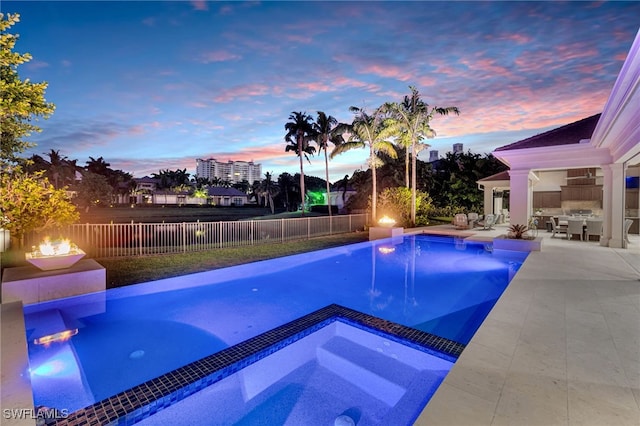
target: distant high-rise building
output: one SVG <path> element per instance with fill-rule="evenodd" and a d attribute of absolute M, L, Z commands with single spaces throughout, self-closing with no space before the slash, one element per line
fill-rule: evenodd
<path fill-rule="evenodd" d="M 461 143 L 457 143 L 453 144 L 453 152 L 454 154 L 459 153 L 463 154 L 463 144 Z"/>
<path fill-rule="evenodd" d="M 260 181 L 262 175 L 261 168 L 261 164 L 257 164 L 253 162 L 239 161 L 220 162 L 212 158 L 208 159 L 196 159 L 196 178 L 206 178 L 211 180 L 215 178 L 234 183 L 238 183 L 245 180 L 252 184 L 255 180 Z"/>
<path fill-rule="evenodd" d="M 437 150 L 431 150 L 429 153 L 429 162 L 433 162 L 438 160 L 439 159 L 438 152 Z"/>

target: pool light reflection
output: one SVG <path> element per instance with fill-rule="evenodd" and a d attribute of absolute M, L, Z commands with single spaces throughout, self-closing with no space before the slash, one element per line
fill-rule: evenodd
<path fill-rule="evenodd" d="M 63 342 L 68 340 L 72 337 L 78 334 L 78 328 L 74 329 L 66 330 L 60 332 L 34 339 L 34 344 L 39 345 L 43 345 L 47 347 L 54 342 Z"/>

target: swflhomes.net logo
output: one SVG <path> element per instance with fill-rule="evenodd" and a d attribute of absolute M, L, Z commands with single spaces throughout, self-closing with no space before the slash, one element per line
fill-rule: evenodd
<path fill-rule="evenodd" d="M 23 420 L 29 419 L 36 420 L 36 425 L 45 425 L 55 420 L 67 418 L 69 414 L 69 409 L 56 409 L 44 407 L 39 407 L 38 409 L 26 408 L 2 409 L 2 415 L 4 419 Z"/>

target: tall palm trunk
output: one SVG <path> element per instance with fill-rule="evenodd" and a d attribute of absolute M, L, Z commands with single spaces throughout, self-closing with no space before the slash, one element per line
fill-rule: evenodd
<path fill-rule="evenodd" d="M 416 221 L 416 195 L 417 175 L 416 171 L 417 161 L 416 144 L 414 139 L 412 142 L 412 166 L 411 175 L 412 179 L 411 186 L 411 225 L 415 227 Z"/>
<path fill-rule="evenodd" d="M 327 204 L 328 208 L 329 216 L 332 216 L 331 200 L 330 187 L 329 179 L 328 166 L 328 158 L 326 149 L 328 141 L 325 141 L 324 145 L 325 167 L 326 184 L 327 194 Z"/>
<path fill-rule="evenodd" d="M 377 202 L 377 183 L 376 170 L 376 166 L 374 161 L 372 161 L 372 168 L 371 166 L 372 172 L 372 221 L 375 225 L 377 222 L 377 214 L 376 210 Z M 375 153 L 374 149 L 373 144 L 371 144 L 370 153 L 370 158 L 375 159 Z"/>
<path fill-rule="evenodd" d="M 298 131 L 297 140 L 298 144 L 300 167 L 301 174 L 300 175 L 301 200 L 302 212 L 303 217 L 305 213 L 305 186 L 304 182 L 303 161 L 303 135 Z"/>
<path fill-rule="evenodd" d="M 405 156 L 405 185 L 408 189 L 410 187 L 409 184 L 409 160 L 410 154 L 408 145 L 404 148 L 406 149 Z"/>

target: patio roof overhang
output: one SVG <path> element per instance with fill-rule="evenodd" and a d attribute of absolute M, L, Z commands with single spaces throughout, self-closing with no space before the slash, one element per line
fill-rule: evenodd
<path fill-rule="evenodd" d="M 631 47 L 600 118 L 591 138 L 591 144 L 594 148 L 608 149 L 613 157 L 613 163 L 625 163 L 640 154 L 640 30 L 639 30 Z"/>
<path fill-rule="evenodd" d="M 501 151 L 494 151 L 493 155 L 508 166 L 513 170 L 520 169 L 528 170 L 532 169 L 539 170 L 553 170 L 573 168 L 594 167 L 599 167 L 604 164 L 609 164 L 613 162 L 613 157 L 609 149 L 595 147 L 587 140 L 577 144 L 562 145 L 543 147 Z"/>

